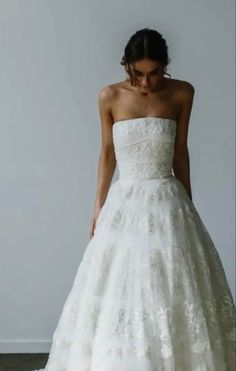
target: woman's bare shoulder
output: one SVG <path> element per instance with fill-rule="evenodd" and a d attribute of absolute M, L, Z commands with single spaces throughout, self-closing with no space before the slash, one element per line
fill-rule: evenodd
<path fill-rule="evenodd" d="M 120 82 L 116 83 L 115 83 L 104 86 L 101 88 L 100 89 L 98 94 L 99 98 L 99 101 L 104 102 L 109 102 L 113 101 L 114 98 L 116 98 L 120 91 L 121 87 L 121 86 Z"/>
<path fill-rule="evenodd" d="M 116 93 L 122 88 L 124 88 L 124 81 L 118 81 L 120 82 L 115 82 L 102 87 L 99 92 L 100 93 L 104 95 L 108 94 L 112 94 Z"/>
<path fill-rule="evenodd" d="M 99 92 L 99 100 L 101 103 L 102 104 L 112 107 L 112 105 L 114 102 L 120 95 L 122 91 L 122 89 L 124 89 L 123 81 L 121 81 L 119 82 L 113 83 L 102 87 Z"/>
<path fill-rule="evenodd" d="M 178 103 L 181 108 L 183 104 L 194 101 L 193 100 L 193 98 L 195 93 L 195 89 L 193 85 L 189 81 L 183 80 L 174 80 L 173 87 L 174 85 L 173 92 L 174 90 L 173 96 L 176 103 Z"/>
<path fill-rule="evenodd" d="M 185 91 L 194 90 L 194 86 L 189 81 L 177 79 L 167 79 L 170 80 L 170 85 L 178 91 Z"/>

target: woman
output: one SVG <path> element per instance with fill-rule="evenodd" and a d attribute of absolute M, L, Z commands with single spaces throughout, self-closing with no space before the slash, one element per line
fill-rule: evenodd
<path fill-rule="evenodd" d="M 194 94 L 194 87 L 188 82 L 165 77 L 169 61 L 167 45 L 161 34 L 154 30 L 146 28 L 136 32 L 127 43 L 121 64 L 125 66 L 129 78 L 125 80 L 103 88 L 98 96 L 102 127 L 102 149 L 99 161 L 98 185 L 93 217 L 90 229 L 90 240 L 80 265 L 71 291 L 66 301 L 54 335 L 46 371 L 233 371 L 235 359 L 235 307 L 222 264 L 212 240 L 192 201 L 187 135 Z M 119 179 L 110 186 L 116 163 L 119 171 Z"/>

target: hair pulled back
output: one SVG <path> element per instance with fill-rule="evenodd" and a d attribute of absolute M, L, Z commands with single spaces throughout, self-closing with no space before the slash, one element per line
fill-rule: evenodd
<path fill-rule="evenodd" d="M 124 54 L 121 60 L 120 64 L 125 66 L 125 68 L 130 77 L 131 85 L 135 85 L 135 78 L 134 74 L 132 70 L 132 64 L 137 61 L 146 58 L 153 60 L 157 60 L 161 62 L 163 70 L 163 74 L 172 77 L 166 70 L 167 66 L 170 62 L 168 51 L 168 47 L 165 40 L 159 32 L 155 30 L 146 28 L 140 30 L 136 31 L 136 33 L 132 35 L 124 49 Z"/>

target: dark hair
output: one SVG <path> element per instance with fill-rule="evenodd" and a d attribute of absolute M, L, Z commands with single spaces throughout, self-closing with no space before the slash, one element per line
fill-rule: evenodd
<path fill-rule="evenodd" d="M 168 54 L 168 47 L 165 40 L 159 32 L 155 30 L 147 28 L 139 30 L 134 34 L 132 35 L 127 44 L 124 51 L 124 54 L 120 63 L 120 64 L 125 66 L 126 70 L 130 77 L 132 86 L 135 82 L 135 77 L 131 68 L 131 64 L 141 59 L 146 58 L 153 60 L 157 60 L 161 62 L 164 74 L 171 76 L 170 74 L 166 72 L 166 68 L 170 61 Z"/>

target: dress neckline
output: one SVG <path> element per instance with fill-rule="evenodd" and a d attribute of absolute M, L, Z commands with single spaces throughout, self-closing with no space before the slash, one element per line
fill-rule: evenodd
<path fill-rule="evenodd" d="M 145 117 L 140 117 L 127 119 L 114 121 L 112 127 L 112 128 L 117 125 L 120 124 L 127 122 L 139 120 L 153 120 L 166 121 L 164 120 L 169 121 L 173 121 L 171 122 L 177 123 L 175 119 L 169 118 L 160 117 L 152 116 L 147 116 Z"/>

